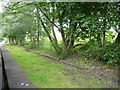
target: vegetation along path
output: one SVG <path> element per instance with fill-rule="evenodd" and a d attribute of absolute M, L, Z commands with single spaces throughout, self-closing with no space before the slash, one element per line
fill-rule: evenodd
<path fill-rule="evenodd" d="M 105 77 L 101 77 L 102 75 L 95 74 L 95 73 L 94 69 L 93 71 L 89 69 L 89 70 L 82 67 L 85 70 L 79 69 L 78 69 L 70 65 L 62 64 L 59 63 L 54 61 L 51 62 L 49 59 L 41 56 L 39 56 L 31 52 L 26 51 L 21 48 L 15 46 L 7 45 L 6 46 L 11 55 L 16 61 L 20 66 L 26 74 L 27 76 L 31 81 L 35 87 L 47 88 L 51 88 L 55 87 L 57 88 L 61 87 L 65 88 L 66 87 L 71 88 L 69 87 L 86 88 L 117 88 L 118 86 L 118 85 L 115 81 Z M 109 77 L 108 73 L 106 72 L 104 72 L 103 76 L 105 73 Z M 102 73 L 103 71 L 104 70 L 99 71 Z M 72 56 L 71 59 L 73 59 Z M 110 72 L 109 74 L 111 74 Z M 115 78 L 114 76 L 113 78 Z"/>
<path fill-rule="evenodd" d="M 119 86 L 118 83 L 120 84 L 118 69 L 120 65 L 120 6 L 120 2 L 110 2 L 112 1 L 104 2 L 90 2 L 92 3 L 86 2 L 58 2 L 47 2 L 50 0 L 46 0 L 46 2 L 29 2 L 25 1 L 15 2 L 11 2 L 11 0 L 3 1 L 0 1 L 0 21 L 1 25 L 0 34 L 0 42 L 8 44 L 6 47 L 12 56 L 24 71 L 35 87 L 58 87 L 62 88 L 63 87 L 76 87 L 83 88 L 81 87 L 93 88 L 91 87 L 99 88 L 99 87 L 103 88 L 107 87 L 108 88 L 116 88 Z"/>
<path fill-rule="evenodd" d="M 99 66 L 101 65 L 94 66 L 96 65 L 89 66 L 91 65 L 87 65 L 91 63 L 84 64 L 86 65 L 86 67 L 82 67 L 79 65 L 77 64 L 80 62 L 76 62 L 79 57 L 75 56 L 76 55 L 71 56 L 68 58 L 64 60 L 61 60 L 57 58 L 50 55 L 38 52 L 34 50 L 28 49 L 24 48 L 26 49 L 22 48 L 25 50 L 33 53 L 39 54 L 38 55 L 46 57 L 59 63 L 61 63 L 73 68 L 81 70 L 79 71 L 82 72 L 84 71 L 84 73 L 87 72 L 85 73 L 93 76 L 98 76 L 98 78 L 104 80 L 102 79 L 106 79 L 110 80 L 115 83 L 118 84 L 118 70 L 117 69 L 115 70 L 114 68 L 114 70 L 103 67 L 103 65 Z M 97 64 L 101 64 L 95 61 L 94 64 L 96 63 Z"/>

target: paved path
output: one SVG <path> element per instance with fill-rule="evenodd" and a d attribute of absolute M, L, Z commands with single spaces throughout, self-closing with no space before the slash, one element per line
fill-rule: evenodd
<path fill-rule="evenodd" d="M 11 58 L 7 50 L 3 47 L 1 47 L 4 59 L 5 66 L 6 70 L 7 77 L 8 79 L 8 83 L 10 88 L 33 88 L 32 90 L 34 89 L 35 90 L 33 87 L 31 83 L 28 79 L 24 73 L 20 68 L 18 64 Z"/>
<path fill-rule="evenodd" d="M 1 53 L 0 55 L 0 90 L 2 89 L 2 69 L 1 58 Z"/>
<path fill-rule="evenodd" d="M 2 68 L 1 57 L 1 53 L 0 54 L 0 90 L 2 89 Z M 0 48 L 1 48 L 3 44 L 1 42 L 0 44 Z M 1 52 L 1 49 L 0 51 Z"/>

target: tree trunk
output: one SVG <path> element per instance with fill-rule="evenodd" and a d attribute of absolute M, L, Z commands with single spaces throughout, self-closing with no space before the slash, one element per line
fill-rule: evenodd
<path fill-rule="evenodd" d="M 9 38 L 9 44 L 11 44 L 11 38 Z"/>
<path fill-rule="evenodd" d="M 63 47 L 63 51 L 66 56 L 67 54 L 67 48 L 65 36 L 62 23 L 63 23 L 62 18 L 63 17 L 59 18 L 60 30 L 60 31 L 62 37 Z"/>
<path fill-rule="evenodd" d="M 72 21 L 74 20 L 71 20 L 70 27 L 70 34 L 71 38 L 70 36 L 70 41 L 67 48 L 68 48 L 68 52 L 72 52 L 72 51 L 74 47 L 75 35 L 77 24 L 77 23 L 72 24 L 73 22 Z"/>
<path fill-rule="evenodd" d="M 50 34 L 47 29 L 46 26 L 45 27 L 43 20 L 42 22 L 42 18 L 40 18 L 41 22 L 42 25 L 50 41 L 52 45 L 56 51 L 59 51 L 58 46 L 57 47 L 56 42 L 55 44 L 51 36 L 50 35 Z"/>
<path fill-rule="evenodd" d="M 53 23 L 51 23 L 53 36 L 54 39 L 56 44 L 58 45 L 58 43 L 55 32 L 54 27 L 55 20 L 53 19 L 55 18 L 54 15 L 53 15 L 52 20 Z M 53 2 L 53 5 L 51 2 L 52 12 L 54 13 L 55 12 L 55 8 L 53 7 L 55 7 Z"/>
<path fill-rule="evenodd" d="M 12 44 L 14 44 L 14 39 L 12 37 L 11 41 L 12 39 Z"/>
<path fill-rule="evenodd" d="M 37 19 L 38 17 L 37 22 L 38 28 L 37 35 L 37 39 L 38 49 L 39 47 L 39 42 L 40 32 L 40 28 L 39 15 L 39 11 L 37 7 Z"/>
<path fill-rule="evenodd" d="M 105 39 L 106 41 L 105 35 L 106 37 L 106 31 L 103 31 L 103 47 L 105 44 Z"/>
<path fill-rule="evenodd" d="M 47 35 L 47 36 L 49 39 L 53 47 L 58 52 L 60 51 L 59 48 L 56 42 L 55 39 L 52 38 L 47 28 L 44 23 L 42 19 L 40 13 L 38 13 L 39 15 L 38 15 L 38 18 L 41 21 L 41 23 Z M 38 11 L 40 10 L 43 13 L 42 10 L 38 7 L 38 5 L 36 4 L 37 8 L 38 8 Z M 55 35 L 55 32 L 53 31 L 54 35 Z M 45 16 L 46 14 L 44 14 Z M 52 24 L 54 24 L 53 22 Z M 48 17 L 47 18 L 48 19 Z M 53 29 L 54 30 L 54 29 Z M 56 36 L 55 36 L 56 37 Z M 57 40 L 57 39 L 56 40 Z"/>
<path fill-rule="evenodd" d="M 56 43 L 57 44 L 58 44 L 57 40 L 54 29 L 54 25 L 52 24 L 52 31 L 54 39 Z M 54 19 L 52 19 L 52 21 L 54 24 Z"/>
<path fill-rule="evenodd" d="M 97 40 L 100 48 L 101 46 L 102 48 L 102 41 L 100 36 L 101 36 L 99 32 L 97 36 Z"/>
<path fill-rule="evenodd" d="M 120 44 L 120 32 L 119 32 L 115 41 L 115 43 Z"/>

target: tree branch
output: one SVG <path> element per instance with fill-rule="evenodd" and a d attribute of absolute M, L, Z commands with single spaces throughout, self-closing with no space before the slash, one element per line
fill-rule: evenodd
<path fill-rule="evenodd" d="M 50 20 L 50 19 L 43 11 L 37 4 L 35 4 L 39 9 L 42 13 L 43 15 L 44 13 L 44 15 L 48 20 L 50 22 L 57 28 L 58 28 L 59 31 L 61 31 L 59 27 L 53 22 Z"/>

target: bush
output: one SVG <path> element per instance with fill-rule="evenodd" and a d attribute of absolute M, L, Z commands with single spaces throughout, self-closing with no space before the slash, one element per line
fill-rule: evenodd
<path fill-rule="evenodd" d="M 110 65 L 116 65 L 118 63 L 120 55 L 120 45 L 112 44 L 110 45 L 108 45 L 100 50 L 99 52 L 99 56 L 100 60 L 101 60 L 106 63 Z"/>
<path fill-rule="evenodd" d="M 80 48 L 80 50 L 92 50 L 98 48 L 97 44 L 95 40 L 91 40 L 85 44 L 83 44 Z"/>
<path fill-rule="evenodd" d="M 115 64 L 116 63 L 118 59 L 118 55 L 114 52 L 107 52 L 109 53 L 105 53 L 102 58 L 106 61 L 107 61 L 107 64 Z"/>

